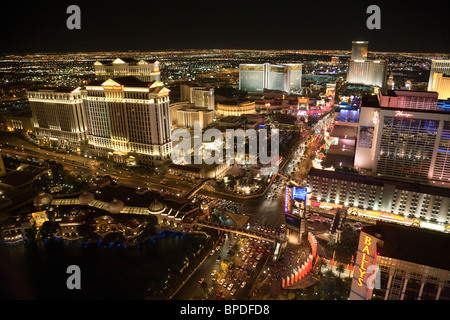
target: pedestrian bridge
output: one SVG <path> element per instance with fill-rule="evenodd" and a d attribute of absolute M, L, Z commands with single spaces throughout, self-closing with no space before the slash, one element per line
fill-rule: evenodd
<path fill-rule="evenodd" d="M 260 240 L 272 242 L 274 244 L 278 242 L 281 242 L 281 238 L 279 236 L 265 233 L 261 231 L 250 230 L 238 227 L 220 225 L 215 223 L 207 222 L 201 223 L 197 222 L 195 226 L 214 229 L 226 232 L 230 232 L 253 238 Z"/>
<path fill-rule="evenodd" d="M 211 179 L 204 179 L 195 186 L 184 195 L 185 198 L 190 199 L 199 191 L 200 191 L 207 181 Z"/>

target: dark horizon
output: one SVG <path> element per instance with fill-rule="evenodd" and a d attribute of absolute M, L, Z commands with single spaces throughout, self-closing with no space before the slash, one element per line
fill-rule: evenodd
<path fill-rule="evenodd" d="M 407 2 L 399 1 L 353 1 L 326 3 L 282 0 L 275 2 L 249 0 L 209 1 L 199 0 L 195 1 L 157 0 L 150 2 L 137 0 L 124 2 L 99 0 L 94 2 L 82 0 L 76 2 L 49 0 L 42 3 L 34 2 L 24 6 L 14 3 L 6 4 L 1 16 L 3 30 L 7 30 L 3 38 L 1 51 L 5 54 L 18 54 L 60 52 L 149 51 L 214 49 L 247 50 L 351 50 L 351 41 L 358 40 L 369 41 L 369 52 L 442 53 L 450 53 L 450 43 L 448 39 L 449 21 L 447 15 L 449 4 L 425 3 L 413 0 Z M 77 4 L 81 9 L 81 30 L 69 30 L 66 26 L 67 15 L 66 10 L 70 4 Z M 377 4 L 381 10 L 381 30 L 369 30 L 366 26 L 367 15 L 366 10 L 370 4 Z"/>

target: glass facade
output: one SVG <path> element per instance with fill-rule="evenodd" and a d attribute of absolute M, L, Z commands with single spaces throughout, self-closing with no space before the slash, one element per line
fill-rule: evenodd
<path fill-rule="evenodd" d="M 389 117 L 385 117 L 382 129 L 380 152 L 376 171 L 378 175 L 386 176 L 399 177 L 421 181 L 427 181 L 431 163 L 439 122 L 430 120 Z"/>
<path fill-rule="evenodd" d="M 240 65 L 239 78 L 239 86 L 240 90 L 245 90 L 250 92 L 255 91 L 262 91 L 265 86 L 264 77 L 265 79 L 264 70 L 264 65 Z"/>
<path fill-rule="evenodd" d="M 347 73 L 347 81 L 348 83 L 369 85 L 372 86 L 384 87 L 386 83 L 387 65 L 388 64 L 384 61 L 358 60 L 350 60 Z"/>
<path fill-rule="evenodd" d="M 380 288 L 375 288 L 372 293 L 372 300 L 450 300 L 449 292 L 450 286 L 449 272 L 448 271 L 395 259 L 381 256 L 379 264 L 380 272 Z"/>
<path fill-rule="evenodd" d="M 241 64 L 239 68 L 239 86 L 240 90 L 245 90 L 249 92 L 261 92 L 265 89 L 283 91 L 288 93 L 295 92 L 300 92 L 301 88 L 302 65 L 298 64 L 276 65 L 268 63 L 263 64 Z"/>
<path fill-rule="evenodd" d="M 367 59 L 368 51 L 368 41 L 353 41 L 352 44 L 352 50 L 351 59 L 354 60 L 363 60 Z"/>
<path fill-rule="evenodd" d="M 450 181 L 450 122 L 445 120 L 441 134 L 437 151 L 436 162 L 435 160 L 433 175 L 433 180 L 444 181 Z"/>
<path fill-rule="evenodd" d="M 270 66 L 270 67 L 268 75 L 268 89 L 274 90 L 287 91 L 286 86 L 286 84 L 288 80 L 288 68 L 284 66 Z"/>
<path fill-rule="evenodd" d="M 290 92 L 295 92 L 300 93 L 301 89 L 302 81 L 301 82 L 302 76 L 302 65 L 300 64 L 293 64 L 288 66 L 290 66 L 290 82 L 289 84 Z"/>

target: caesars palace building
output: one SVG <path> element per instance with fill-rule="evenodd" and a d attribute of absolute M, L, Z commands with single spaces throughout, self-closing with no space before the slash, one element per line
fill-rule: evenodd
<path fill-rule="evenodd" d="M 147 82 L 142 81 L 133 76 L 110 78 L 106 80 L 95 80 L 84 86 L 75 89 L 47 88 L 29 90 L 28 95 L 32 113 L 32 120 L 34 132 L 39 140 L 56 146 L 75 147 L 83 154 L 108 158 L 121 163 L 145 163 L 151 165 L 161 165 L 169 159 L 172 149 L 171 129 L 169 103 L 169 91 L 162 82 L 157 81 Z"/>
<path fill-rule="evenodd" d="M 111 78 L 105 81 L 101 80 L 94 81 L 82 88 L 83 96 L 83 102 L 87 131 L 87 137 L 90 154 L 113 159 L 119 162 L 129 161 L 130 157 L 138 162 L 154 165 L 160 165 L 167 161 L 171 154 L 172 147 L 169 101 L 169 91 L 162 82 L 155 81 L 148 83 L 131 76 L 125 77 Z"/>
<path fill-rule="evenodd" d="M 169 103 L 169 91 L 160 80 L 159 62 L 155 60 L 140 60 L 119 58 L 112 61 L 96 61 L 94 65 L 97 79 L 82 87 L 74 88 L 33 88 L 28 91 L 28 99 L 30 103 L 33 130 L 38 140 L 45 144 L 79 151 L 85 156 L 97 156 L 111 159 L 118 162 L 134 164 L 139 162 L 151 165 L 161 165 L 169 159 L 172 151 L 171 126 Z"/>

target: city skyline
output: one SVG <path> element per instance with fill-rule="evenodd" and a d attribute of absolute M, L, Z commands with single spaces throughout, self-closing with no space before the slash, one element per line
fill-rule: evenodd
<path fill-rule="evenodd" d="M 169 316 L 192 315 L 268 315 L 272 318 L 302 306 L 306 300 L 450 300 L 450 49 L 447 7 L 439 3 L 346 1 L 329 3 L 309 1 L 210 1 L 198 0 L 62 1 L 50 0 L 28 4 L 8 3 L 0 14 L 5 33 L 0 54 L 0 300 L 41 299 L 53 300 L 130 299 L 152 301 Z"/>

